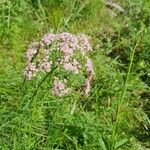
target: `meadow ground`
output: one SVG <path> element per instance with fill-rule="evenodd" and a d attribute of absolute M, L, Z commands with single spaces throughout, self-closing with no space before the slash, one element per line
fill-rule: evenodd
<path fill-rule="evenodd" d="M 30 150 L 34 149 L 49 150 L 53 149 L 72 150 L 113 150 L 117 149 L 124 150 L 150 150 L 150 52 L 150 0 L 114 0 L 112 5 L 104 0 L 15 0 L 11 1 L 7 0 L 1 0 L 0 3 L 0 150 Z M 75 34 L 83 33 L 89 36 L 93 51 L 89 56 L 93 61 L 95 73 L 95 77 L 90 95 L 82 95 L 77 92 L 61 98 L 51 95 L 49 91 L 49 84 L 51 80 L 49 76 L 39 87 L 41 80 L 33 80 L 24 82 L 23 72 L 25 65 L 25 60 L 24 56 L 27 48 L 30 43 L 41 38 L 47 32 L 54 33 L 69 32 Z M 32 95 L 38 87 L 38 92 L 34 96 Z M 78 77 L 75 78 L 78 82 Z"/>

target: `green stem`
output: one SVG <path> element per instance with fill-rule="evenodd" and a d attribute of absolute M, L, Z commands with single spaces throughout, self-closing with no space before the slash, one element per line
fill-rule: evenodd
<path fill-rule="evenodd" d="M 116 118 L 116 122 L 118 122 L 118 116 L 120 109 L 125 97 L 126 92 L 129 79 L 131 70 L 132 68 L 132 66 L 135 54 L 136 49 L 139 42 L 139 36 L 143 30 L 141 30 L 137 35 L 135 40 L 135 44 L 133 48 L 133 50 L 131 47 L 131 52 L 130 61 L 127 73 L 126 79 L 124 84 L 123 89 L 120 96 L 119 101 L 118 107 L 117 110 Z"/>
<path fill-rule="evenodd" d="M 136 44 L 134 45 L 133 50 L 131 47 L 131 52 L 130 61 L 127 73 L 126 79 L 124 84 L 123 87 L 119 100 L 116 112 L 116 117 L 115 122 L 113 126 L 112 133 L 112 141 L 111 150 L 115 149 L 114 148 L 115 143 L 116 139 L 116 135 L 118 124 L 120 120 L 121 116 L 121 114 L 119 113 L 123 102 L 125 97 L 126 92 L 129 79 L 131 70 L 132 68 L 132 66 L 135 54 L 135 51 L 139 42 L 139 36 L 143 30 L 141 30 L 137 35 L 134 43 Z"/>
<path fill-rule="evenodd" d="M 42 84 L 47 78 L 50 74 L 52 74 L 57 67 L 54 67 L 50 72 L 46 74 L 46 76 L 42 79 L 38 85 L 37 89 L 34 91 L 32 99 L 33 98 L 36 96 L 39 89 Z"/>
<path fill-rule="evenodd" d="M 39 90 L 39 89 L 44 81 L 45 81 L 50 74 L 52 75 L 53 73 L 57 68 L 58 67 L 54 67 L 51 71 L 47 73 L 45 77 L 42 79 L 38 85 L 38 86 L 34 92 L 31 99 L 23 108 L 23 110 L 25 110 L 30 107 L 32 102 L 33 102 L 34 98 L 37 94 Z"/>

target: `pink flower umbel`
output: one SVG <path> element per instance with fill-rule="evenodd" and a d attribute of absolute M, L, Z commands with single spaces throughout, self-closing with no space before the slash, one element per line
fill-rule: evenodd
<path fill-rule="evenodd" d="M 82 76 L 81 79 L 85 79 L 84 84 L 85 88 L 84 93 L 87 94 L 90 92 L 92 81 L 94 74 L 94 72 L 92 60 L 89 59 L 87 54 L 92 50 L 88 37 L 84 34 L 76 35 L 70 34 L 72 33 L 62 32 L 64 33 L 56 34 L 48 33 L 44 35 L 42 39 L 38 42 L 33 42 L 28 48 L 26 54 L 26 65 L 24 73 L 26 79 L 30 80 L 40 72 L 44 73 L 48 73 L 52 70 L 52 66 L 57 68 L 56 73 L 54 73 L 54 78 L 55 78 L 52 89 L 51 90 L 53 95 L 58 96 L 63 96 L 68 93 L 68 92 L 71 87 L 72 90 L 72 84 L 74 83 L 69 82 L 70 84 L 67 89 L 66 86 L 66 82 L 63 81 L 65 80 L 60 80 L 57 78 L 63 78 L 64 74 L 69 75 L 73 74 L 72 75 L 73 77 Z M 77 78 L 78 81 L 81 78 Z"/>

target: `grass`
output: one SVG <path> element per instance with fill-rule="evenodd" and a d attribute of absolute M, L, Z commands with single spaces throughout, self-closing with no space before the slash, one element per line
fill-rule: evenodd
<path fill-rule="evenodd" d="M 120 13 L 114 8 L 111 9 L 105 6 L 104 1 L 94 0 L 42 0 L 15 0 L 13 1 L 0 1 L 0 97 L 0 149 L 4 150 L 11 149 L 18 150 L 23 149 L 27 150 L 32 149 L 65 149 L 104 150 L 113 150 L 117 149 L 128 150 L 146 150 L 150 149 L 150 113 L 149 109 L 150 91 L 150 44 L 149 40 L 150 34 L 149 20 L 150 4 L 149 0 L 135 0 L 127 1 L 119 0 L 114 2 L 124 7 L 125 13 Z M 63 98 L 59 98 L 52 96 L 49 92 L 49 84 L 51 80 L 51 76 L 47 76 L 41 85 L 41 80 L 35 81 L 27 81 L 22 85 L 24 79 L 23 74 L 23 69 L 25 65 L 24 54 L 29 43 L 42 37 L 43 33 L 51 32 L 58 33 L 63 31 L 74 33 L 84 33 L 90 36 L 92 45 L 94 50 L 90 57 L 92 58 L 96 75 L 90 95 L 84 96 L 77 93 L 73 93 Z M 117 16 L 112 16 L 113 12 Z"/>

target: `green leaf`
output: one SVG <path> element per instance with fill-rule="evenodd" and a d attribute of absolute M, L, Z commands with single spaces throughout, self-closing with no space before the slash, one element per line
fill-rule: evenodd
<path fill-rule="evenodd" d="M 103 139 L 102 140 L 102 136 L 100 136 L 99 143 L 100 141 L 100 145 L 103 150 L 107 150 L 107 147 Z"/>
<path fill-rule="evenodd" d="M 129 142 L 129 139 L 125 138 L 123 139 L 119 140 L 121 141 L 116 142 L 115 146 L 115 150 L 116 149 L 123 146 Z"/>

